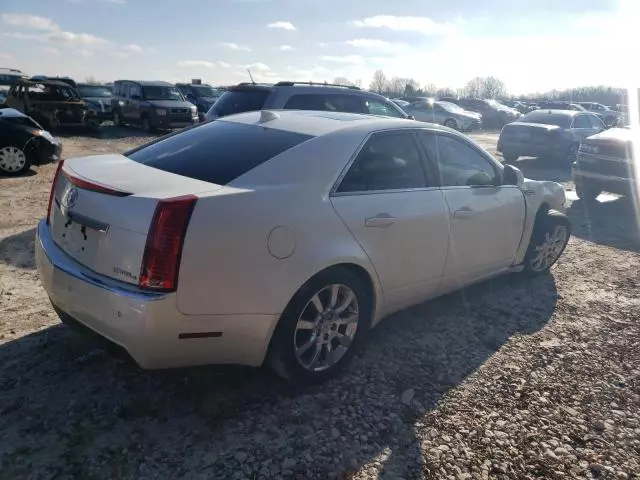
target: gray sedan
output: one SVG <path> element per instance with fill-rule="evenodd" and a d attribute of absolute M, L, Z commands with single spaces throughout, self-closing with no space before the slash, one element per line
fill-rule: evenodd
<path fill-rule="evenodd" d="M 470 131 L 474 129 L 479 129 L 481 125 L 481 115 L 473 112 L 468 112 L 457 106 L 446 102 L 434 101 L 436 102 L 415 102 L 404 108 L 407 113 L 414 116 L 416 120 L 443 125 L 461 131 Z"/>

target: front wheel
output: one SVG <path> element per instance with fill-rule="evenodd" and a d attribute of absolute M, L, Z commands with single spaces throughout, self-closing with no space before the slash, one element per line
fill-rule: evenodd
<path fill-rule="evenodd" d="M 23 149 L 16 146 L 11 145 L 0 148 L 0 173 L 11 176 L 17 176 L 27 171 L 31 166 L 31 160 L 28 154 Z"/>
<path fill-rule="evenodd" d="M 121 115 L 119 111 L 117 110 L 115 110 L 113 114 L 113 122 L 116 127 L 121 127 L 123 124 Z"/>
<path fill-rule="evenodd" d="M 445 126 L 449 128 L 456 129 L 457 131 L 457 122 L 453 119 L 447 119 L 446 121 L 445 119 L 444 126 Z"/>
<path fill-rule="evenodd" d="M 274 334 L 268 357 L 268 362 L 280 376 L 295 383 L 319 383 L 338 374 L 349 364 L 365 332 L 369 328 L 372 311 L 372 297 L 359 277 L 349 270 L 339 267 L 326 270 L 315 276 L 299 289 L 284 311 Z"/>
<path fill-rule="evenodd" d="M 569 240 L 571 232 L 571 222 L 565 215 L 557 211 L 552 210 L 543 215 L 539 215 L 536 221 L 524 263 L 526 272 L 537 274 L 543 273 L 549 270 L 556 262 L 564 251 Z"/>
<path fill-rule="evenodd" d="M 149 134 L 153 133 L 154 129 L 151 123 L 149 116 L 145 115 L 144 115 L 141 120 L 141 124 L 143 131 Z"/>

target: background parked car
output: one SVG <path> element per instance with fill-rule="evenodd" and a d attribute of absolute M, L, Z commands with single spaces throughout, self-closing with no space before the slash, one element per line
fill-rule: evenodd
<path fill-rule="evenodd" d="M 196 106 L 200 120 L 203 120 L 206 113 L 220 96 L 224 93 L 224 89 L 220 88 L 215 88 L 210 85 L 200 83 L 196 84 L 192 83 L 177 83 L 176 86 L 187 100 Z"/>
<path fill-rule="evenodd" d="M 497 151 L 502 153 L 505 162 L 512 163 L 522 156 L 538 157 L 555 159 L 569 164 L 575 160 L 580 143 L 586 138 L 605 129 L 605 125 L 595 114 L 569 110 L 553 110 L 543 109 L 531 112 L 525 115 L 518 120 L 503 127 L 498 140 Z"/>
<path fill-rule="evenodd" d="M 577 103 L 562 101 L 539 101 L 538 105 L 540 109 L 553 110 L 568 110 L 586 112 L 587 110 L 583 107 Z"/>
<path fill-rule="evenodd" d="M 410 102 L 400 99 L 390 99 L 391 103 L 392 102 L 404 110 L 404 109 L 410 105 Z"/>
<path fill-rule="evenodd" d="M 589 111 L 598 115 L 607 126 L 616 126 L 620 121 L 622 117 L 621 113 L 614 110 L 609 107 L 599 103 L 595 102 L 578 102 L 582 107 Z"/>
<path fill-rule="evenodd" d="M 265 84 L 243 83 L 227 88 L 226 92 L 221 96 L 206 114 L 205 119 L 210 120 L 236 113 L 266 109 L 286 109 L 328 111 L 369 114 L 402 118 L 408 118 L 407 114 L 397 105 L 380 95 L 359 89 L 359 87 L 318 83 L 282 81 L 275 84 Z"/>
<path fill-rule="evenodd" d="M 18 110 L 33 118 L 47 129 L 53 129 L 66 126 L 86 126 L 87 108 L 85 101 L 81 98 L 76 89 L 67 83 L 54 80 L 42 80 L 36 81 L 21 79 L 12 86 L 5 101 L 5 105 Z"/>
<path fill-rule="evenodd" d="M 26 75 L 21 71 L 17 69 L 7 68 L 0 68 L 0 107 L 4 102 L 8 94 L 10 87 L 20 79 L 26 78 Z"/>
<path fill-rule="evenodd" d="M 640 145 L 640 136 L 637 129 L 625 128 L 612 128 L 587 138 L 581 143 L 576 160 L 572 170 L 572 178 L 575 184 L 578 197 L 586 201 L 594 200 L 603 191 L 635 197 L 640 187 L 640 179 L 637 174 L 638 161 L 633 154 Z"/>
<path fill-rule="evenodd" d="M 520 101 L 516 100 L 506 100 L 502 102 L 505 106 L 507 106 L 516 110 L 522 114 L 528 113 L 536 108 L 530 105 Z"/>
<path fill-rule="evenodd" d="M 35 75 L 30 78 L 33 81 L 44 81 L 49 80 L 62 82 L 67 84 L 76 89 L 77 83 L 72 78 L 65 76 L 63 77 L 57 76 Z"/>
<path fill-rule="evenodd" d="M 197 123 L 199 119 L 196 106 L 186 100 L 176 86 L 170 83 L 161 81 L 146 81 L 118 80 L 114 82 L 112 98 L 113 121 L 116 126 L 127 124 L 140 125 L 145 132 L 152 132 L 158 129 L 182 128 Z"/>
<path fill-rule="evenodd" d="M 18 175 L 28 170 L 32 164 L 41 164 L 58 160 L 61 154 L 62 146 L 59 140 L 54 137 L 32 118 L 15 109 L 9 108 L 0 108 L 0 174 L 9 175 Z"/>
<path fill-rule="evenodd" d="M 419 121 L 434 123 L 446 126 L 461 131 L 468 132 L 481 127 L 481 121 L 479 114 L 465 111 L 456 105 L 446 102 L 433 101 L 423 102 L 413 102 L 405 108 L 405 111 Z"/>
<path fill-rule="evenodd" d="M 483 126 L 491 128 L 499 128 L 508 123 L 517 119 L 521 114 L 515 110 L 505 106 L 494 100 L 479 99 L 473 98 L 464 98 L 456 99 L 450 98 L 449 101 L 458 105 L 466 110 L 473 111 L 482 114 Z"/>
<path fill-rule="evenodd" d="M 78 94 L 85 100 L 87 107 L 87 123 L 93 126 L 98 126 L 107 121 L 113 121 L 111 98 L 112 100 L 112 94 L 111 89 L 105 86 L 97 84 L 89 84 L 81 83 L 77 85 Z"/>

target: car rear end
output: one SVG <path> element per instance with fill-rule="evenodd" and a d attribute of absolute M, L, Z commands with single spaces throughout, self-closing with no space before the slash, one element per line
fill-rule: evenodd
<path fill-rule="evenodd" d="M 543 157 L 552 155 L 555 152 L 557 143 L 561 141 L 563 132 L 561 128 L 555 125 L 549 125 L 530 123 L 514 122 L 506 125 L 502 128 L 497 145 L 497 151 L 501 153 L 505 156 L 520 156 Z"/>
<path fill-rule="evenodd" d="M 597 186 L 599 190 L 625 195 L 638 190 L 638 176 L 633 145 L 639 145 L 637 133 L 629 129 L 621 129 L 615 128 L 587 138 L 580 146 L 577 157 L 572 169 L 572 178 L 576 184 Z"/>
<path fill-rule="evenodd" d="M 240 175 L 310 137 L 275 133 L 258 125 L 236 127 L 232 122 L 223 121 L 199 125 L 170 135 L 126 153 L 79 158 L 59 162 L 52 186 L 47 217 L 39 223 L 36 238 L 36 261 L 43 287 L 62 319 L 85 327 L 123 348 L 144 368 L 159 368 L 216 363 L 232 363 L 256 366 L 262 363 L 277 314 L 266 314 L 258 308 L 245 313 L 240 304 L 237 312 L 222 312 L 201 299 L 188 303 L 190 287 L 199 282 L 198 262 L 215 244 L 215 231 L 210 240 L 201 234 L 210 230 L 211 225 L 197 225 L 220 195 L 231 188 L 225 185 Z M 193 267 L 180 279 L 183 256 Z M 183 249 L 185 245 L 202 245 L 203 240 L 208 247 Z M 243 128 L 252 129 L 253 137 L 247 136 Z"/>
<path fill-rule="evenodd" d="M 274 87 L 269 85 L 253 84 L 239 84 L 239 85 L 228 87 L 226 91 L 218 98 L 205 115 L 205 120 L 212 120 L 233 114 L 261 110 L 264 108 L 268 108 L 271 102 L 269 98 L 276 94 Z"/>

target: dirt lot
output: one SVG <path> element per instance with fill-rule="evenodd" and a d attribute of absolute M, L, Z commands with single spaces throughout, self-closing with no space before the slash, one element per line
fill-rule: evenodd
<path fill-rule="evenodd" d="M 598 204 L 587 206 L 574 198 L 568 171 L 525 160 L 519 165 L 528 177 L 561 181 L 569 191 L 569 213 L 575 233 L 565 254 L 551 275 L 530 279 L 514 276 L 488 282 L 387 318 L 345 375 L 320 387 L 299 390 L 288 387 L 266 371 L 229 367 L 212 367 L 149 373 L 61 326 L 38 282 L 34 267 L 33 240 L 36 221 L 44 215 L 54 166 L 37 167 L 32 175 L 14 179 L 0 178 L 0 479 L 303 478 L 424 478 L 443 479 L 500 478 L 638 478 L 640 474 L 640 295 L 640 242 L 637 212 L 626 199 L 602 195 Z M 65 157 L 125 150 L 145 139 L 130 131 L 112 130 L 98 138 L 64 137 Z M 496 134 L 474 136 L 492 151 Z"/>

